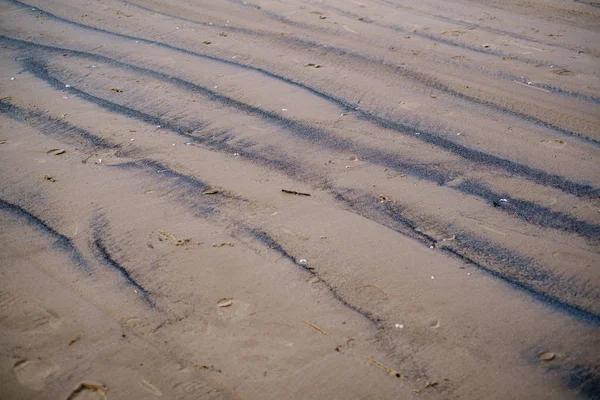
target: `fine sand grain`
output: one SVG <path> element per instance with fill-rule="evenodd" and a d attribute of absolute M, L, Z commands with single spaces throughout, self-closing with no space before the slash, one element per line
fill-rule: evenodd
<path fill-rule="evenodd" d="M 0 0 L 0 399 L 24 399 L 508 399 L 600 398 L 600 9 L 597 1 L 503 0 L 402 1 L 398 0 Z"/>

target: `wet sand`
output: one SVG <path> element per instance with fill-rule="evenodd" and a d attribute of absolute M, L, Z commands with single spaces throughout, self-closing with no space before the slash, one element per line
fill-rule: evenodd
<path fill-rule="evenodd" d="M 141 0 L 0 0 L 0 41 L 0 398 L 13 399 L 199 399 L 596 398 L 600 396 L 600 10 L 593 1 L 507 0 L 398 1 L 286 0 L 243 1 Z"/>

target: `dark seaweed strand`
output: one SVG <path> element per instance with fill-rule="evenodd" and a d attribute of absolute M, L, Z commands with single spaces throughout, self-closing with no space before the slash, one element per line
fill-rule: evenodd
<path fill-rule="evenodd" d="M 370 62 L 380 63 L 385 66 L 390 67 L 403 75 L 448 94 L 472 103 L 482 105 L 498 112 L 505 113 L 533 124 L 537 124 L 569 138 L 575 138 L 596 146 L 600 146 L 600 141 L 565 129 L 532 116 L 483 100 L 455 91 L 444 85 L 437 83 L 432 83 L 420 73 L 412 72 L 395 64 L 379 59 L 366 56 L 355 52 L 351 52 L 334 46 L 328 46 L 298 38 L 285 38 L 278 39 L 298 44 L 311 49 L 317 47 L 326 48 L 328 52 L 334 52 L 342 56 L 358 58 Z M 370 114 L 347 102 L 324 93 L 288 78 L 281 76 L 253 66 L 216 57 L 206 55 L 158 42 L 126 35 L 89 26 L 65 19 L 44 11 L 39 11 L 49 17 L 84 29 L 88 29 L 132 40 L 140 41 L 187 54 L 251 70 L 300 88 L 331 102 L 346 111 L 355 110 L 357 114 L 369 120 Z M 18 0 L 9 0 L 22 5 Z M 175 16 L 171 18 L 180 18 Z"/>
<path fill-rule="evenodd" d="M 547 305 L 573 316 L 600 324 L 600 316 L 594 313 L 555 297 L 544 293 L 527 283 L 516 279 L 483 264 L 475 262 L 468 256 L 468 252 L 476 252 L 501 265 L 506 265 L 506 260 L 510 260 L 510 268 L 523 274 L 530 280 L 555 286 L 557 291 L 562 292 L 571 284 L 576 284 L 543 270 L 528 258 L 516 254 L 511 251 L 492 244 L 483 239 L 461 232 L 457 232 L 457 245 L 444 245 L 437 247 L 442 251 L 458 257 L 466 262 L 473 262 L 477 267 L 521 290 L 531 295 L 536 299 Z M 368 211 L 368 206 L 379 199 L 366 195 L 356 195 L 352 198 L 353 191 L 338 189 L 334 192 L 336 200 L 349 207 L 353 213 L 360 215 L 403 235 L 418 241 L 427 247 L 438 246 L 439 242 L 434 238 L 419 231 L 417 223 L 402 214 L 403 207 L 389 202 L 380 203 L 376 210 L 377 214 Z M 378 215 L 384 217 L 378 219 Z"/>
<path fill-rule="evenodd" d="M 395 169 L 441 185 L 455 177 L 446 172 L 438 171 L 423 165 L 403 160 L 394 154 L 385 152 L 372 148 L 359 147 L 353 142 L 327 134 L 322 130 L 300 122 L 285 118 L 275 112 L 269 111 L 238 101 L 185 81 L 165 75 L 163 78 L 180 86 L 202 95 L 211 100 L 229 107 L 235 108 L 248 114 L 258 116 L 268 122 L 282 128 L 298 137 L 311 141 L 317 141 L 333 149 L 349 151 L 356 153 L 361 158 L 382 166 Z M 26 71 L 30 72 L 56 89 L 63 90 L 78 96 L 110 111 L 143 121 L 159 124 L 164 123 L 166 128 L 176 133 L 192 139 L 198 140 L 198 138 L 185 133 L 185 129 L 175 124 L 166 123 L 161 119 L 127 107 L 99 98 L 74 87 L 66 88 L 63 82 L 50 75 L 43 63 L 27 59 L 21 61 Z M 141 71 L 150 73 L 150 71 L 137 67 Z M 153 71 L 157 75 L 163 74 Z M 116 61 L 114 65 L 120 65 Z"/>
<path fill-rule="evenodd" d="M 253 229 L 245 227 L 244 230 L 253 237 L 253 238 L 277 253 L 282 257 L 293 263 L 296 266 L 313 276 L 318 277 L 334 298 L 347 308 L 361 315 L 375 325 L 378 325 L 382 320 L 369 312 L 362 310 L 350 303 L 343 297 L 338 292 L 330 283 L 322 279 L 314 269 L 309 268 L 305 265 L 300 263 L 292 256 L 274 239 L 267 233 L 265 231 Z"/>
<path fill-rule="evenodd" d="M 190 130 L 202 129 L 205 125 L 204 123 L 198 123 L 194 128 L 185 128 L 171 123 L 160 118 L 149 115 L 128 107 L 120 105 L 117 106 L 113 103 L 109 101 L 95 96 L 75 88 L 71 87 L 67 88 L 64 83 L 50 75 L 43 63 L 34 61 L 30 59 L 20 61 L 26 71 L 30 72 L 47 83 L 54 88 L 60 90 L 66 90 L 70 93 L 104 108 L 110 111 L 153 125 L 159 125 L 180 135 L 187 137 L 193 137 L 186 132 Z"/>
<path fill-rule="evenodd" d="M 95 248 L 97 256 L 101 262 L 117 272 L 125 279 L 126 283 L 134 288 L 139 292 L 140 292 L 144 300 L 152 307 L 154 307 L 154 303 L 149 296 L 149 292 L 138 283 L 130 274 L 127 269 L 122 266 L 115 260 L 112 257 L 108 251 L 100 234 L 96 231 L 92 242 Z"/>
<path fill-rule="evenodd" d="M 512 287 L 525 293 L 544 304 L 556 310 L 567 314 L 578 319 L 592 324 L 596 326 L 600 326 L 600 316 L 596 313 L 585 310 L 578 306 L 566 302 L 555 297 L 542 292 L 535 288 L 525 282 L 519 281 L 509 276 L 503 275 L 499 272 L 493 269 L 487 267 L 479 263 L 460 251 L 444 245 L 438 249 L 468 264 L 470 264 L 486 273 L 507 283 Z"/>
<path fill-rule="evenodd" d="M 418 30 L 409 32 L 413 35 L 444 44 L 449 46 L 498 57 L 505 57 L 509 56 L 520 61 L 541 65 L 550 65 L 550 63 L 524 57 L 518 54 L 510 54 L 497 50 L 469 44 L 421 31 Z M 567 90 L 547 84 L 535 83 L 531 83 L 526 79 L 509 74 L 501 71 L 495 72 L 485 72 L 494 75 L 502 79 L 513 80 L 525 83 L 533 87 L 541 88 L 549 91 L 553 93 L 595 103 L 600 105 L 600 98 Z M 363 23 L 371 24 L 403 34 L 410 33 L 404 28 L 397 25 L 383 24 L 367 18 L 361 18 L 357 15 L 332 6 L 324 5 L 320 5 L 326 8 L 331 9 L 343 15 L 358 19 Z M 315 28 L 306 24 L 293 21 L 281 15 L 265 9 L 233 0 L 230 1 L 243 4 L 248 7 L 259 8 L 261 12 L 273 18 L 291 25 L 294 25 L 306 29 L 314 30 Z M 180 17 L 164 13 L 161 14 L 172 18 L 179 19 Z M 326 46 L 318 44 L 313 45 L 326 47 L 331 50 L 330 44 Z M 280 40 L 287 41 L 289 38 L 283 36 Z M 296 39 L 297 42 L 310 42 L 300 39 Z M 550 46 L 556 46 L 555 44 L 544 44 Z M 194 22 L 189 20 L 183 19 L 189 22 Z M 252 34 L 257 33 L 251 30 Z M 503 31 L 495 30 L 502 33 Z M 330 32 L 336 34 L 336 32 Z M 535 42 L 541 42 L 533 40 Z"/>
<path fill-rule="evenodd" d="M 349 106 L 339 100 L 292 80 L 267 71 L 263 69 L 254 67 L 208 55 L 199 53 L 181 48 L 164 43 L 123 34 L 107 30 L 86 25 L 57 16 L 49 12 L 36 8 L 35 12 L 39 13 L 47 17 L 85 30 L 89 30 L 143 43 L 148 44 L 189 55 L 206 59 L 217 62 L 239 67 L 258 72 L 264 75 L 303 89 L 317 96 L 325 99 L 336 104 L 343 109 L 349 110 Z M 29 8 L 33 7 L 17 0 L 5 0 L 21 6 Z"/>
<path fill-rule="evenodd" d="M 425 131 L 416 127 L 406 124 L 389 120 L 361 110 L 355 112 L 357 117 L 377 124 L 382 127 L 407 135 L 412 135 L 423 141 L 436 146 L 471 161 L 490 166 L 503 169 L 511 173 L 519 175 L 543 185 L 548 185 L 578 196 L 595 196 L 600 190 L 587 185 L 570 181 L 557 175 L 550 174 L 542 170 L 530 167 L 476 150 L 464 146 L 435 133 Z M 325 94 L 316 91 L 301 84 L 257 68 L 209 56 L 203 55 L 167 45 L 163 45 L 170 49 L 228 64 L 256 71 L 271 77 L 302 88 L 345 109 L 352 108 L 349 104 Z M 103 33 L 113 34 L 131 39 L 140 40 L 159 45 L 159 43 L 102 30 Z M 65 20 L 65 21 L 87 29 L 98 30 L 78 23 Z M 179 79 L 180 83 L 191 83 Z M 213 96 L 221 96 L 213 92 Z M 55 17 L 62 21 L 61 17 Z M 277 114 L 271 113 L 280 118 Z M 231 102 L 235 100 L 227 99 Z"/>
<path fill-rule="evenodd" d="M 236 32 L 241 32 L 245 34 L 256 36 L 270 36 L 266 33 L 264 33 L 245 28 L 235 27 L 228 25 L 224 25 L 212 23 L 207 23 L 194 20 L 184 17 L 174 15 L 170 14 L 160 11 L 138 4 L 128 0 L 120 0 L 124 3 L 130 6 L 146 11 L 163 16 L 175 19 L 194 24 L 195 25 L 211 28 L 216 28 L 229 31 Z"/>
<path fill-rule="evenodd" d="M 236 62 L 202 54 L 163 43 L 122 34 L 93 27 L 68 20 L 45 11 L 37 11 L 49 17 L 80 28 L 99 32 L 131 40 L 135 40 L 191 55 L 251 70 L 300 88 L 337 105 L 347 111 L 358 108 L 349 103 L 333 97 L 288 78 L 274 74 L 263 69 Z M 454 91 L 443 85 L 438 84 L 432 85 L 418 73 L 410 72 L 405 69 L 392 65 L 398 71 L 402 71 L 406 75 L 423 83 L 462 99 L 485 106 L 497 111 L 507 113 L 518 118 L 522 118 L 530 123 L 539 124 L 560 134 L 572 138 L 576 138 L 600 147 L 600 141 L 561 128 L 534 117 L 479 99 Z M 374 61 L 369 57 L 330 46 L 323 46 L 329 51 L 335 51 L 344 55 L 363 58 L 368 61 Z M 376 123 L 382 118 L 371 119 L 371 114 L 361 110 L 356 110 L 357 115 Z M 306 46 L 321 47 L 321 45 L 300 39 L 291 39 Z M 17 0 L 8 0 L 17 4 L 27 6 Z M 387 62 L 380 61 L 385 65 L 390 66 Z M 401 134 L 406 132 L 397 131 Z"/>
<path fill-rule="evenodd" d="M 320 130 L 304 124 L 284 118 L 278 114 L 260 109 L 215 93 L 205 88 L 171 77 L 164 77 L 179 85 L 199 93 L 226 106 L 233 107 L 250 114 L 256 115 L 287 130 L 294 134 L 308 140 L 319 141 L 334 149 L 340 149 L 356 153 L 359 157 L 380 165 L 402 171 L 411 175 L 443 185 L 454 177 L 447 173 L 435 170 L 429 167 L 400 160 L 396 155 L 386 153 L 371 148 L 357 147 L 352 142 L 332 137 Z M 593 238 L 598 237 L 600 229 L 597 225 L 578 220 L 566 214 L 552 211 L 535 203 L 509 197 L 512 201 L 508 207 L 501 207 L 516 216 L 528 222 L 551 228 L 575 232 L 583 236 Z M 24 60 L 24 66 L 39 78 L 49 83 L 57 89 L 68 90 L 85 99 L 108 109 L 112 112 L 121 113 L 121 106 L 111 102 L 96 97 L 74 88 L 65 88 L 63 82 L 50 76 L 43 64 L 29 60 Z M 499 205 L 498 200 L 506 197 L 492 191 L 481 184 L 467 183 L 458 186 L 457 190 L 479 197 L 494 205 Z M 126 107 L 122 114 L 128 116 L 138 117 L 143 121 L 156 118 L 135 110 Z M 187 137 L 196 138 L 184 132 L 183 128 L 173 125 L 173 132 Z M 163 123 L 161 119 L 153 120 L 153 122 Z M 147 72 L 144 68 L 141 72 Z"/>
<path fill-rule="evenodd" d="M 507 194 L 494 192 L 482 183 L 470 181 L 465 181 L 453 187 L 461 192 L 478 197 L 488 202 L 488 204 L 501 209 L 527 222 L 544 227 L 556 229 L 568 232 L 574 232 L 584 237 L 592 239 L 600 239 L 600 226 L 589 222 L 580 220 L 563 212 L 555 211 L 534 202 L 514 198 Z"/>
<path fill-rule="evenodd" d="M 499 29 L 481 25 L 476 23 L 457 20 L 441 15 L 433 14 L 414 10 L 410 10 L 413 14 L 424 16 L 442 21 L 469 28 L 474 28 L 501 36 L 506 36 L 511 37 L 529 42 L 540 44 L 550 47 L 554 47 L 574 51 L 578 51 L 582 49 L 581 47 L 571 47 L 561 44 L 545 41 L 514 32 Z M 374 24 L 388 29 L 388 25 L 379 23 L 376 21 L 351 12 L 346 11 L 330 5 L 320 4 L 321 7 L 325 7 L 336 11 L 351 18 L 355 18 L 364 23 L 370 24 Z M 383 0 L 383 3 L 395 7 L 398 5 Z"/>
<path fill-rule="evenodd" d="M 442 184 L 453 177 L 412 163 L 401 162 L 396 155 L 382 153 L 374 149 L 356 148 L 352 143 L 339 139 L 329 138 L 324 132 L 301 123 L 284 118 L 276 113 L 263 110 L 232 99 L 186 81 L 139 67 L 135 67 L 138 71 L 150 73 L 160 78 L 165 79 L 228 106 L 233 107 L 271 121 L 309 140 L 327 140 L 329 147 L 360 153 L 361 158 L 373 160 L 381 165 L 398 169 L 428 180 Z M 598 195 L 600 191 L 590 186 L 570 181 L 563 177 L 549 174 L 542 170 L 536 169 L 465 147 L 442 137 L 423 131 L 419 133 L 415 127 L 392 122 L 378 117 L 371 117 L 378 119 L 381 126 L 398 131 L 403 131 L 416 136 L 427 142 L 460 155 L 469 160 L 501 168 L 510 172 L 530 179 L 539 184 L 552 186 L 579 196 L 587 195 L 591 196 Z M 25 67 L 31 70 L 35 75 L 61 90 L 65 89 L 62 82 L 50 76 L 47 70 L 41 64 L 25 59 Z M 93 96 L 74 88 L 68 88 L 75 94 L 115 112 L 119 112 L 115 104 L 103 99 Z M 121 113 L 151 123 L 164 123 L 163 121 L 129 108 L 123 108 Z M 182 128 L 166 125 L 174 131 L 189 137 Z M 123 64 L 109 59 L 114 63 Z M 487 200 L 494 201 L 489 196 Z M 133 67 L 125 63 L 128 68 Z"/>
<path fill-rule="evenodd" d="M 313 48 L 317 47 L 342 57 L 347 57 L 354 58 L 369 63 L 381 64 L 383 66 L 391 69 L 396 73 L 436 90 L 475 105 L 479 105 L 498 113 L 506 114 L 529 123 L 547 128 L 557 134 L 571 139 L 575 139 L 584 143 L 600 147 L 600 141 L 550 123 L 534 116 L 517 111 L 513 108 L 510 108 L 487 101 L 452 89 L 446 85 L 431 78 L 422 73 L 404 67 L 404 64 L 400 64 L 388 61 L 378 57 L 369 56 L 353 51 L 349 51 L 335 46 L 327 45 L 323 45 L 306 39 L 286 37 L 278 39 L 303 47 Z M 368 120 L 373 113 L 359 108 L 354 104 L 346 103 L 354 111 L 353 113 Z M 526 82 L 527 80 L 517 77 L 500 74 L 501 78 L 510 78 L 517 81 Z M 255 68 L 246 64 L 238 63 L 245 68 Z M 377 123 L 374 119 L 372 122 Z M 541 87 L 544 85 L 537 85 Z"/>
<path fill-rule="evenodd" d="M 234 138 L 225 131 L 205 137 L 196 136 L 186 133 L 186 129 L 175 124 L 171 124 L 148 114 L 96 97 L 77 89 L 65 87 L 63 82 L 50 76 L 42 63 L 26 60 L 25 62 L 32 73 L 56 89 L 65 90 L 112 112 L 143 121 L 157 122 L 174 133 L 184 137 L 191 142 L 206 145 L 207 148 L 230 154 L 237 153 L 242 154 L 244 158 L 268 167 L 284 171 L 288 176 L 296 178 L 310 176 L 298 164 L 288 160 L 286 161 L 269 157 L 261 151 L 253 151 L 249 149 L 253 143 L 241 143 L 235 146 L 228 143 Z M 171 81 L 177 79 L 151 70 L 147 70 L 118 62 L 104 57 L 76 51 L 29 43 L 3 37 L 0 40 L 9 41 L 14 41 L 34 47 L 40 47 L 50 51 L 70 52 L 83 57 L 88 57 L 98 61 L 103 61 L 138 72 L 146 73 L 152 76 L 157 76 L 162 79 Z M 66 132 L 74 130 L 94 144 L 111 148 L 120 147 L 117 145 L 107 144 L 104 140 L 82 129 L 62 121 L 58 121 L 48 118 L 53 123 L 52 128 Z M 28 120 L 27 117 L 38 116 L 43 117 L 43 114 L 34 111 L 21 109 L 14 105 L 7 103 L 0 110 L 15 111 L 11 113 L 16 116 L 21 115 L 20 120 Z M 208 90 L 186 82 L 186 88 L 209 96 Z M 223 97 L 223 101 L 228 102 L 229 98 Z"/>
<path fill-rule="evenodd" d="M 403 207 L 388 201 L 383 201 L 375 196 L 364 194 L 357 194 L 356 190 L 344 188 L 336 188 L 331 190 L 335 200 L 343 204 L 351 212 L 355 214 L 360 215 L 370 220 L 387 227 L 396 232 L 415 240 L 428 247 L 436 244 L 437 240 L 431 236 L 419 231 L 417 224 L 402 214 Z M 378 216 L 382 216 L 386 219 L 393 221 L 393 224 L 388 224 L 381 220 Z M 376 203 L 375 209 L 371 206 Z"/>
<path fill-rule="evenodd" d="M 452 90 L 444 85 L 436 84 L 432 85 L 421 74 L 409 71 L 396 65 L 342 49 L 331 46 L 322 45 L 301 39 L 294 38 L 290 40 L 311 47 L 324 47 L 330 52 L 334 51 L 345 56 L 357 57 L 372 62 L 379 62 L 400 72 L 424 84 L 470 102 L 488 107 L 499 112 L 503 112 L 518 118 L 522 118 L 526 121 L 543 126 L 565 136 L 582 140 L 587 143 L 600 146 L 600 141 L 569 131 L 537 118 Z M 53 19 L 81 28 L 99 32 L 127 39 L 145 43 L 199 57 L 251 70 L 300 88 L 335 104 L 345 110 L 357 109 L 357 107 L 293 80 L 267 71 L 257 67 L 195 52 L 163 43 L 118 33 L 86 25 L 57 16 L 46 11 L 36 9 L 39 13 Z M 30 7 L 17 0 L 6 0 L 25 7 Z M 364 118 L 368 118 L 370 114 L 362 111 L 358 111 Z"/>
<path fill-rule="evenodd" d="M 557 94 L 595 103 L 600 104 L 600 98 L 598 97 L 587 95 L 553 86 L 553 85 L 531 82 L 524 78 L 500 71 L 486 71 L 486 74 L 513 81 L 517 81 L 528 84 L 531 86 L 541 88 Z M 167 17 L 206 27 L 242 32 L 249 35 L 262 37 L 269 36 L 273 36 L 266 33 L 244 28 L 237 28 L 226 25 L 210 24 L 167 13 L 133 3 L 128 0 L 120 0 L 126 4 L 135 7 Z M 513 36 L 524 40 L 560 48 L 576 51 L 575 49 L 571 49 L 550 43 L 546 43 L 532 38 L 527 38 L 522 35 L 512 35 L 508 32 L 503 31 L 496 29 L 474 25 L 478 28 L 503 35 Z M 321 4 L 321 6 L 333 10 L 344 15 L 359 19 L 361 22 L 374 25 L 393 30 L 390 26 L 376 22 L 367 18 L 361 18 L 357 15 L 340 9 L 336 7 Z M 545 122 L 521 113 L 512 113 L 510 114 L 522 118 L 534 123 L 540 123 L 551 129 L 561 130 L 561 129 Z M 283 41 L 301 43 L 306 47 L 323 46 L 312 42 L 298 38 L 280 37 L 278 39 Z M 574 135 L 584 140 L 587 138 L 573 134 L 573 132 L 562 130 L 563 134 Z M 510 113 L 511 110 L 503 108 L 501 111 Z M 454 21 L 447 18 L 450 22 L 461 24 L 460 22 Z M 304 29 L 310 29 L 312 28 L 301 24 Z M 489 107 L 500 107 L 490 103 Z M 453 92 L 446 87 L 445 92 Z M 468 24 L 462 23 L 462 25 L 473 26 L 472 24 Z M 333 48 L 328 45 L 327 49 Z M 355 56 L 349 53 L 346 55 Z M 363 56 L 360 58 L 369 58 Z M 424 82 L 421 78 L 420 82 Z"/>
<path fill-rule="evenodd" d="M 94 148 L 111 149 L 119 147 L 110 143 L 105 140 L 82 128 L 73 125 L 65 121 L 61 121 L 41 112 L 23 108 L 4 100 L 0 100 L 0 112 L 17 121 L 31 123 L 42 133 L 47 136 L 56 137 L 63 139 L 67 136 L 67 139 L 74 139 L 78 142 Z"/>
<path fill-rule="evenodd" d="M 89 272 L 89 267 L 86 261 L 73 243 L 71 239 L 57 232 L 41 219 L 35 216 L 26 210 L 19 206 L 6 201 L 0 198 L 0 210 L 8 213 L 24 221 L 32 227 L 53 238 L 55 241 L 53 245 L 56 248 L 69 254 L 71 260 L 86 271 Z"/>

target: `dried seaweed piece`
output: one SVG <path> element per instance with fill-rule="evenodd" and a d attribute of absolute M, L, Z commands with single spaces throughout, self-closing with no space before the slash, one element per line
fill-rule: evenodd
<path fill-rule="evenodd" d="M 317 68 L 321 68 L 321 66 L 322 65 L 313 63 L 309 63 L 304 66 L 306 67 Z"/>
<path fill-rule="evenodd" d="M 103 384 L 94 382 L 81 382 L 71 393 L 66 400 L 71 400 L 75 399 L 77 395 L 85 390 L 95 392 L 101 396 L 101 398 L 106 399 L 106 388 Z"/>
<path fill-rule="evenodd" d="M 41 176 L 46 180 L 52 182 L 56 182 L 55 178 L 51 176 L 46 174 L 42 174 Z"/>
<path fill-rule="evenodd" d="M 73 345 L 75 343 L 81 339 L 81 337 L 82 336 L 78 335 L 77 336 L 70 340 L 68 343 L 69 346 Z"/>
<path fill-rule="evenodd" d="M 215 248 L 224 247 L 233 247 L 234 245 L 233 243 L 229 242 L 222 242 L 224 243 L 217 244 L 213 244 L 214 249 Z"/>
<path fill-rule="evenodd" d="M 176 246 L 187 246 L 191 240 L 190 238 L 180 238 L 182 239 L 177 239 L 175 243 Z"/>
<path fill-rule="evenodd" d="M 123 91 L 121 89 L 117 88 L 111 88 L 110 90 L 117 93 L 122 93 Z"/>

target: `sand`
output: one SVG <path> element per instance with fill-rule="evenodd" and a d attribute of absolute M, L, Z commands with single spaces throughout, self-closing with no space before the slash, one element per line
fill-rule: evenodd
<path fill-rule="evenodd" d="M 0 0 L 0 398 L 5 399 L 444 399 L 600 398 L 600 10 L 596 1 L 506 0 L 401 1 L 397 0 L 80 0 Z"/>

